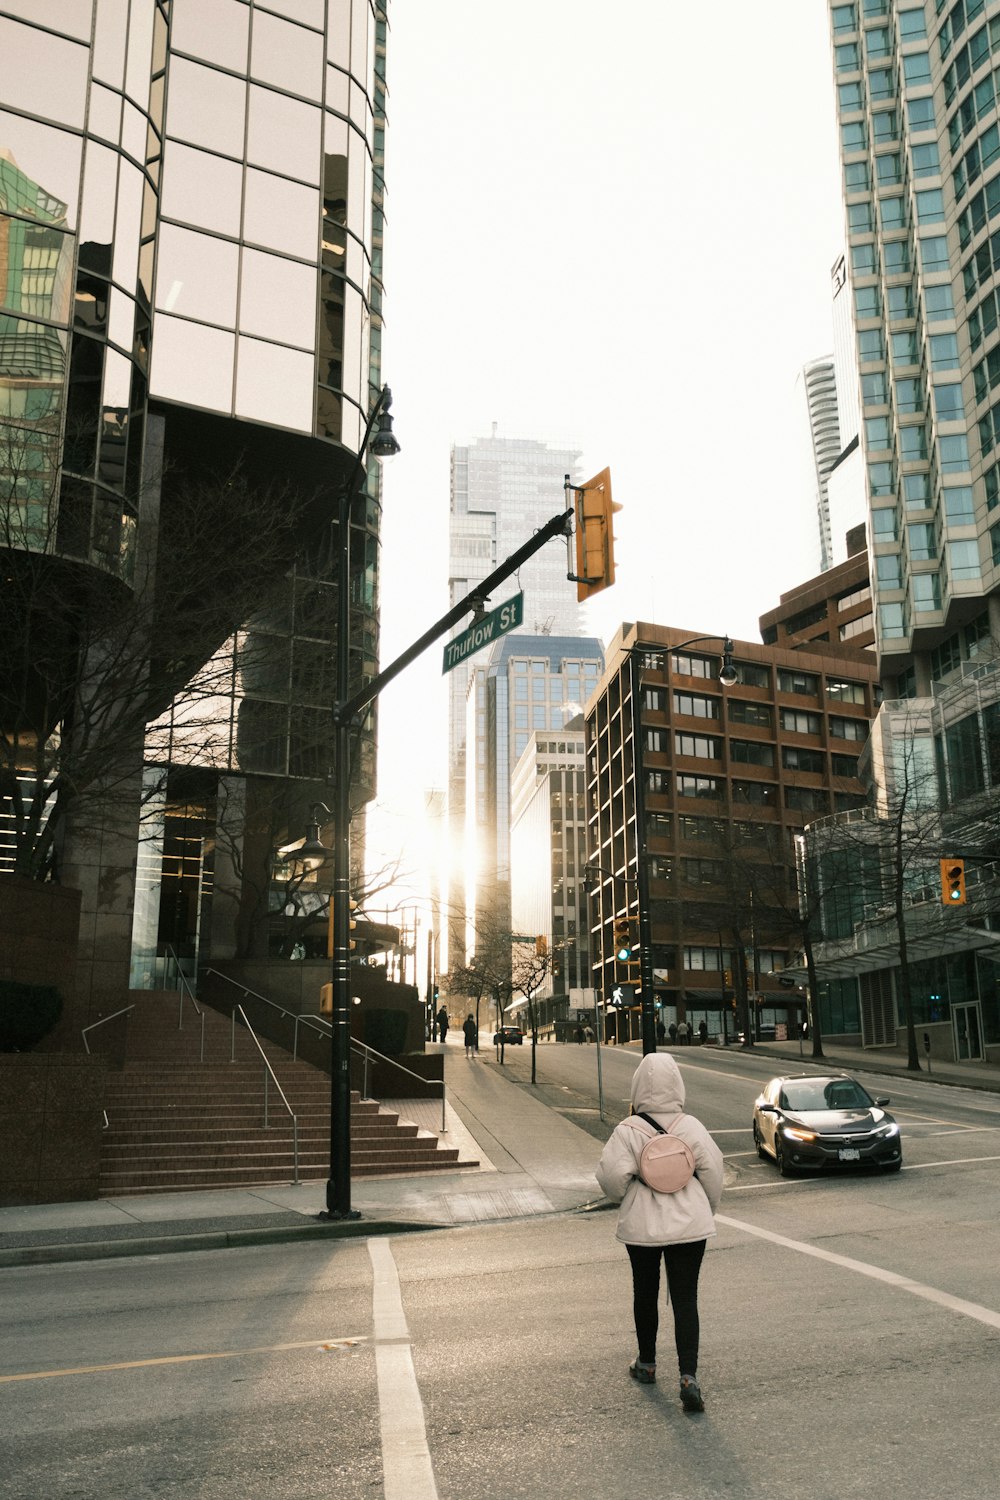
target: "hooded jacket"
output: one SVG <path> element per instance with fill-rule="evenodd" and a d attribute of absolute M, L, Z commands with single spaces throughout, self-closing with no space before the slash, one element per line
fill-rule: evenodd
<path fill-rule="evenodd" d="M 616 1239 L 631 1245 L 657 1246 L 703 1240 L 715 1234 L 714 1214 L 721 1198 L 723 1183 L 723 1160 L 721 1151 L 701 1122 L 683 1112 L 685 1089 L 679 1066 L 669 1053 L 653 1053 L 644 1057 L 634 1072 L 631 1093 L 633 1115 L 620 1123 L 606 1144 L 596 1173 L 598 1182 L 608 1198 L 621 1204 Z M 639 1156 L 646 1141 L 656 1132 L 635 1114 L 646 1112 L 690 1146 L 696 1159 L 696 1174 L 686 1186 L 673 1194 L 659 1193 L 648 1187 L 639 1176 Z"/>

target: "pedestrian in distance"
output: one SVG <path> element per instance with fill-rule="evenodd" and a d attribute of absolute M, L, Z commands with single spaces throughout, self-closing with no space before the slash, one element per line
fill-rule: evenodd
<path fill-rule="evenodd" d="M 671 1022 L 668 1028 L 668 1032 L 671 1045 L 673 1045 L 676 1041 L 678 1029 L 676 1023 Z"/>
<path fill-rule="evenodd" d="M 478 1028 L 471 1012 L 463 1024 L 463 1031 L 467 1058 L 473 1058 L 478 1047 Z"/>
<path fill-rule="evenodd" d="M 689 1028 L 686 1020 L 681 1019 L 677 1026 L 677 1040 L 679 1045 L 685 1045 L 689 1043 Z"/>
<path fill-rule="evenodd" d="M 449 1016 L 446 1008 L 443 1004 L 439 1010 L 436 1017 L 440 1041 L 445 1044 L 449 1025 Z"/>
<path fill-rule="evenodd" d="M 703 1017 L 699 1024 L 698 1029 L 700 1042 L 703 1046 L 707 1042 L 708 1034 L 708 1027 L 707 1022 Z"/>
<path fill-rule="evenodd" d="M 672 1303 L 682 1405 L 689 1413 L 705 1410 L 697 1377 L 700 1339 L 698 1280 L 708 1238 L 715 1235 L 714 1215 L 720 1202 L 723 1184 L 723 1155 L 702 1122 L 683 1112 L 685 1089 L 680 1069 L 670 1053 L 651 1053 L 643 1058 L 634 1072 L 631 1091 L 632 1115 L 646 1113 L 692 1149 L 696 1171 L 684 1187 L 672 1193 L 654 1191 L 639 1176 L 639 1158 L 649 1136 L 627 1120 L 618 1125 L 605 1146 L 595 1175 L 607 1197 L 620 1205 L 616 1238 L 626 1246 L 633 1278 L 633 1311 L 639 1353 L 629 1366 L 630 1376 L 643 1385 L 655 1383 L 660 1261 L 666 1266 L 668 1300 Z"/>
<path fill-rule="evenodd" d="M 583 1044 L 584 1040 L 584 1031 L 582 1025 L 578 1024 L 575 1029 L 575 1039 L 578 1044 Z"/>
<path fill-rule="evenodd" d="M 658 1047 L 664 1045 L 666 1040 L 666 1029 L 661 1019 L 656 1022 L 656 1039 Z"/>

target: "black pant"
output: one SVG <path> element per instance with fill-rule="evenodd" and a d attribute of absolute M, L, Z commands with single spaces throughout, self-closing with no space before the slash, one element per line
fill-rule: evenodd
<path fill-rule="evenodd" d="M 697 1372 L 700 1327 L 697 1299 L 698 1278 L 706 1247 L 706 1240 L 659 1247 L 626 1245 L 633 1274 L 633 1307 L 639 1358 L 643 1363 L 655 1363 L 658 1326 L 658 1300 L 661 1254 L 666 1265 L 668 1292 L 673 1308 L 675 1339 L 680 1373 L 694 1376 Z"/>

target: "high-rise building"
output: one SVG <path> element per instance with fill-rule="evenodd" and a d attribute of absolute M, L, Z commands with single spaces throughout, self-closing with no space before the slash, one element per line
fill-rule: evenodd
<path fill-rule="evenodd" d="M 824 570 L 832 564 L 833 554 L 827 481 L 841 451 L 837 388 L 833 361 L 829 357 L 809 361 L 799 373 L 795 384 L 805 406 L 810 438 L 809 449 L 810 478 L 816 508 L 819 542 L 820 569 Z"/>
<path fill-rule="evenodd" d="M 579 451 L 530 439 L 498 437 L 495 424 L 491 436 L 452 448 L 449 542 L 449 603 L 455 605 L 531 537 L 536 528 L 565 507 L 564 477 L 578 480 Z M 505 594 L 522 588 L 525 596 L 523 631 L 528 634 L 576 636 L 582 633 L 582 613 L 574 588 L 567 583 L 567 552 L 558 540 L 541 549 L 505 588 Z M 449 675 L 448 820 L 453 851 L 463 848 L 466 813 L 466 709 L 471 663 L 458 664 Z M 465 954 L 463 897 L 454 887 L 449 893 L 448 967 L 463 963 Z"/>
<path fill-rule="evenodd" d="M 83 891 L 78 996 L 82 1016 L 123 993 L 133 942 L 150 964 L 164 938 L 227 957 L 240 943 L 267 942 L 274 845 L 302 833 L 301 813 L 328 788 L 338 536 L 330 533 L 334 498 L 349 481 L 361 489 L 352 513 L 352 679 L 377 670 L 378 479 L 359 465 L 359 447 L 379 388 L 386 0 L 304 0 L 265 6 L 246 0 L 121 0 L 52 5 L 10 0 L 0 18 L 0 551 L 6 580 L 0 605 L 0 866 L 38 881 L 56 876 Z M 50 842 L 9 791 L 13 777 L 55 795 Z M 372 794 L 372 730 L 362 733 L 355 806 Z M 252 559 L 260 593 L 250 600 L 235 561 Z M 188 689 L 200 673 L 206 678 L 195 726 Z M 135 670 L 132 693 L 124 684 L 120 642 Z M 135 628 L 108 645 L 118 620 Z"/>
<path fill-rule="evenodd" d="M 888 0 L 830 3 L 863 454 L 870 514 L 870 542 L 881 670 L 887 694 L 904 697 L 926 693 L 946 662 L 978 651 L 983 632 L 998 634 L 1000 531 L 992 516 L 1000 495 L 1000 405 L 993 395 L 998 385 L 996 268 L 1000 267 L 1000 182 L 995 167 L 998 118 L 991 58 L 1000 58 L 1000 7 L 994 4 L 890 4 Z"/>

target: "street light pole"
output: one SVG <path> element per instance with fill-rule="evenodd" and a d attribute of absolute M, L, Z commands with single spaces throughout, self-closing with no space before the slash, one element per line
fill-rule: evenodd
<path fill-rule="evenodd" d="M 350 767 L 350 549 L 351 511 L 370 441 L 372 453 L 379 458 L 396 453 L 399 447 L 391 429 L 391 391 L 383 386 L 370 414 L 352 474 L 338 496 L 338 611 L 336 653 L 336 698 L 333 708 L 335 766 L 332 903 L 332 1017 L 330 1176 L 327 1185 L 325 1219 L 339 1220 L 360 1218 L 360 1212 L 351 1207 L 350 1160 L 351 1095 L 350 1078 L 350 838 L 351 834 Z M 381 416 L 379 432 L 372 441 L 373 426 Z"/>

